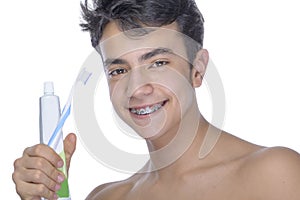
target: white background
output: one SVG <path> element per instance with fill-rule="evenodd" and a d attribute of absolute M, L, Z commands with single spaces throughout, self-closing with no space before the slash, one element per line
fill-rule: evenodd
<path fill-rule="evenodd" d="M 299 75 L 300 61 L 299 57 L 300 35 L 299 22 L 300 14 L 297 0 L 254 0 L 250 1 L 240 0 L 198 0 L 197 2 L 206 20 L 205 25 L 206 29 L 204 46 L 209 50 L 211 58 L 214 62 L 222 78 L 226 96 L 226 120 L 223 129 L 237 136 L 255 143 L 267 146 L 285 146 L 300 152 L 299 129 L 300 97 L 299 90 L 300 82 Z M 38 99 L 42 92 L 43 81 L 54 80 L 56 92 L 61 98 L 61 103 L 65 102 L 72 84 L 83 62 L 92 51 L 88 33 L 83 33 L 78 25 L 80 21 L 79 1 L 63 0 L 42 1 L 34 0 L 26 1 L 16 0 L 2 2 L 0 9 L 0 53 L 1 81 L 0 87 L 1 97 L 0 111 L 1 127 L 1 137 L 0 142 L 1 154 L 0 183 L 1 199 L 18 199 L 11 178 L 13 170 L 13 161 L 21 156 L 24 148 L 39 142 L 38 117 Z M 69 182 L 73 200 L 84 199 L 93 188 L 102 183 L 122 179 L 129 175 L 116 172 L 105 167 L 88 154 L 79 140 L 77 149 L 72 162 Z M 64 133 L 76 131 L 71 117 L 64 128 Z"/>

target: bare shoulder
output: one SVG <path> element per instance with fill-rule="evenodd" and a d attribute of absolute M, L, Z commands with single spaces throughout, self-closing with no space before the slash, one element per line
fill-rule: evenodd
<path fill-rule="evenodd" d="M 121 181 L 112 182 L 103 184 L 98 186 L 94 189 L 91 192 L 87 197 L 86 200 L 113 200 L 126 199 L 123 197 L 125 197 L 134 185 L 136 178 L 137 175 L 135 175 L 125 180 Z"/>
<path fill-rule="evenodd" d="M 236 168 L 235 181 L 243 193 L 251 195 L 255 199 L 270 199 L 275 200 L 280 199 L 299 200 L 300 194 L 300 157 L 299 153 L 291 149 L 283 147 L 269 147 L 271 148 L 256 145 L 229 134 L 224 134 L 224 136 L 221 145 L 221 154 L 223 158 L 227 157 L 234 161 Z"/>
<path fill-rule="evenodd" d="M 299 153 L 291 149 L 284 147 L 271 147 L 269 148 L 263 148 L 256 151 L 249 155 L 245 162 L 247 165 L 255 169 L 257 168 L 262 169 L 264 169 L 271 173 L 271 172 L 275 172 L 276 174 L 281 175 L 283 172 L 285 175 L 289 175 L 286 173 L 295 173 L 300 175 L 300 157 Z"/>
<path fill-rule="evenodd" d="M 300 155 L 295 151 L 288 148 L 282 147 L 273 147 L 269 148 L 262 148 L 256 151 L 251 154 L 246 158 L 241 166 L 240 171 L 241 172 L 240 176 L 244 181 L 249 183 L 248 188 L 253 188 L 251 189 L 261 195 L 261 197 L 273 199 L 288 199 L 293 200 L 299 199 L 300 193 Z"/>
<path fill-rule="evenodd" d="M 86 200 L 91 200 L 114 199 L 120 199 L 120 198 L 125 191 L 126 189 L 126 183 L 123 181 L 118 181 L 120 182 L 115 182 L 107 183 L 100 185 L 93 190 L 87 197 Z"/>
<path fill-rule="evenodd" d="M 283 164 L 281 161 L 286 161 L 283 163 L 288 164 L 289 164 L 293 166 L 295 164 L 299 164 L 300 158 L 300 157 L 299 153 L 291 149 L 284 147 L 271 147 L 269 148 L 264 148 L 257 152 L 256 153 L 258 158 L 263 158 L 268 162 L 276 162 L 280 161 L 278 164 L 280 163 Z"/>

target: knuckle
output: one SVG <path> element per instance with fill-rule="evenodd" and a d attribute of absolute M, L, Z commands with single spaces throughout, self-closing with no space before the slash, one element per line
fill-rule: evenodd
<path fill-rule="evenodd" d="M 15 187 L 15 189 L 17 193 L 20 197 L 26 195 L 25 192 L 26 194 L 26 190 L 24 190 L 24 187 L 20 184 L 16 184 Z"/>
<path fill-rule="evenodd" d="M 42 153 L 43 147 L 41 144 L 37 144 L 39 145 L 35 145 L 33 149 L 34 150 L 32 150 L 35 155 L 39 155 L 40 153 L 41 151 Z"/>
<path fill-rule="evenodd" d="M 22 193 L 22 187 L 21 187 L 18 185 L 17 184 L 15 188 L 17 193 L 17 194 L 22 195 L 23 191 Z"/>
<path fill-rule="evenodd" d="M 35 163 L 35 167 L 38 169 L 40 169 L 44 168 L 45 164 L 44 166 L 44 159 L 42 158 L 37 158 Z"/>
<path fill-rule="evenodd" d="M 27 154 L 31 151 L 32 147 L 28 147 L 24 149 L 23 154 L 23 155 Z"/>
<path fill-rule="evenodd" d="M 41 181 L 43 177 L 43 175 L 41 171 L 36 171 L 33 176 L 33 179 L 37 182 L 41 182 Z"/>
<path fill-rule="evenodd" d="M 56 169 L 58 168 L 52 167 L 50 171 L 50 176 L 53 177 L 57 177 L 59 175 L 59 171 Z"/>
<path fill-rule="evenodd" d="M 50 187 L 52 191 L 53 190 L 54 191 L 56 186 L 56 182 L 55 182 L 51 180 L 50 179 L 48 183 L 49 189 Z"/>
<path fill-rule="evenodd" d="M 40 155 L 43 150 L 43 145 L 41 144 L 36 144 L 36 145 L 29 147 L 28 147 L 24 150 L 23 155 Z"/>
<path fill-rule="evenodd" d="M 41 184 L 37 185 L 37 186 L 36 190 L 38 194 L 43 196 L 47 194 L 48 193 L 48 189 L 42 184 Z"/>
<path fill-rule="evenodd" d="M 12 179 L 14 182 L 16 184 L 19 178 L 19 176 L 17 172 L 13 172 L 12 175 Z"/>
<path fill-rule="evenodd" d="M 21 165 L 21 158 L 19 158 L 15 160 L 13 164 L 15 170 L 16 169 Z"/>
<path fill-rule="evenodd" d="M 37 193 L 41 196 L 43 197 L 50 198 L 54 195 L 54 192 L 50 191 L 45 185 L 41 184 L 40 184 L 37 189 Z"/>

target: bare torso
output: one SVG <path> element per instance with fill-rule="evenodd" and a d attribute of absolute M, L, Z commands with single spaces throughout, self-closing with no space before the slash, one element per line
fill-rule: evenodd
<path fill-rule="evenodd" d="M 263 161 L 265 154 L 268 154 L 269 149 L 252 144 L 237 138 L 227 133 L 223 133 L 216 147 L 209 156 L 209 163 L 204 160 L 199 160 L 197 165 L 181 174 L 175 174 L 168 180 L 161 181 L 157 176 L 155 172 L 140 174 L 136 174 L 128 179 L 123 181 L 102 185 L 97 188 L 88 196 L 87 200 L 99 200 L 103 199 L 108 200 L 154 200 L 164 200 L 169 199 L 176 200 L 189 199 L 214 200 L 225 199 L 236 200 L 259 199 L 264 196 L 264 190 L 259 190 L 263 185 L 264 180 L 257 171 Z"/>

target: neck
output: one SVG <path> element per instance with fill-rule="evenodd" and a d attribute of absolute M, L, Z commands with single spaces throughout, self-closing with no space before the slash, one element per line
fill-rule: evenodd
<path fill-rule="evenodd" d="M 178 172 L 185 167 L 182 166 L 187 166 L 188 159 L 193 158 L 198 158 L 199 150 L 209 125 L 207 121 L 203 118 L 200 112 L 196 103 L 192 106 L 190 111 L 181 119 L 180 124 L 170 130 L 162 136 L 154 140 L 147 140 L 147 143 L 150 154 L 150 162 L 149 171 L 155 171 L 159 176 L 163 176 L 165 174 L 171 174 L 176 171 Z"/>

